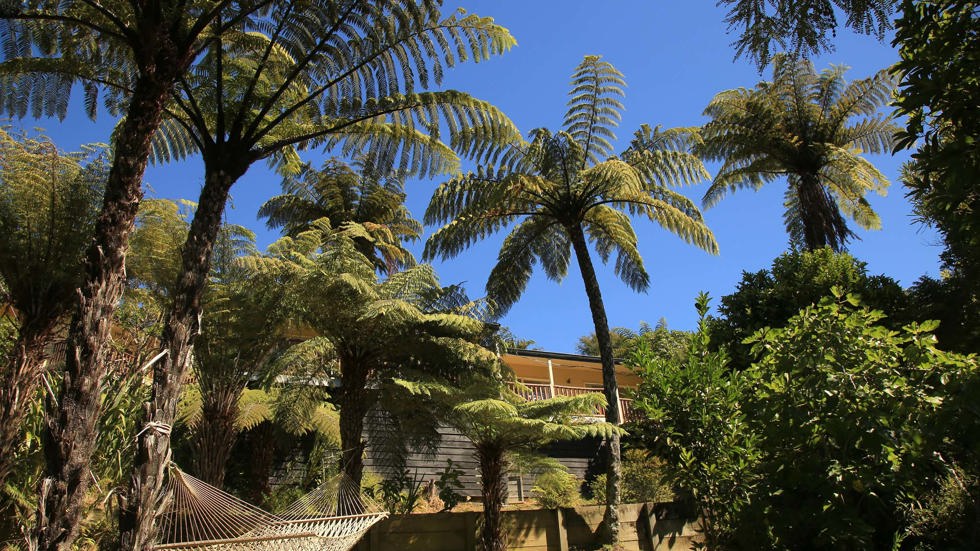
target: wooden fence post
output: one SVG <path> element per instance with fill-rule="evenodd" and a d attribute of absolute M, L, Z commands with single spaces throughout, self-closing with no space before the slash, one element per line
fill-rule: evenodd
<path fill-rule="evenodd" d="M 564 520 L 564 515 L 560 507 L 555 509 L 557 531 L 558 535 L 559 551 L 568 551 L 569 547 L 568 542 L 568 536 Z"/>
<path fill-rule="evenodd" d="M 466 512 L 464 518 L 464 527 L 465 547 L 467 551 L 475 551 L 477 539 L 476 528 L 476 518 L 479 513 L 471 512 Z"/>
<path fill-rule="evenodd" d="M 375 524 L 369 532 L 369 539 L 370 551 L 380 551 L 381 548 L 379 524 Z"/>
<path fill-rule="evenodd" d="M 640 545 L 640 549 L 644 550 L 655 551 L 654 532 L 655 514 L 649 502 L 645 502 L 642 507 L 640 513 L 642 523 L 638 523 L 638 525 L 642 524 L 644 534 L 641 536 L 638 529 L 638 539 L 640 543 L 646 545 Z"/>

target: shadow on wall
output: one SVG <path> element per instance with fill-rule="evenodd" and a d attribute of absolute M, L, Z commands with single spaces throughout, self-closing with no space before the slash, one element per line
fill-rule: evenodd
<path fill-rule="evenodd" d="M 482 517 L 480 512 L 443 513 L 394 516 L 376 525 L 356 547 L 356 551 L 446 551 L 475 550 Z M 591 505 L 572 508 L 505 511 L 503 524 L 509 550 L 564 551 L 594 549 L 598 547 L 596 535 L 603 516 L 604 506 Z M 678 503 L 623 504 L 620 508 L 622 547 L 627 551 L 690 550 L 699 539 L 696 520 Z"/>

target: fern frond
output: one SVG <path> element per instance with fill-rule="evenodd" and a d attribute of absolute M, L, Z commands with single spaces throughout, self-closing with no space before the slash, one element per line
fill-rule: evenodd
<path fill-rule="evenodd" d="M 615 139 L 614 129 L 621 119 L 621 112 L 624 107 L 618 98 L 625 96 L 624 88 L 626 84 L 622 74 L 607 62 L 601 61 L 600 56 L 586 56 L 573 74 L 571 83 L 570 98 L 563 125 L 564 129 L 571 134 L 582 150 L 589 163 L 597 163 L 609 156 L 612 152 L 611 140 Z M 585 165 L 579 165 L 575 169 L 582 169 Z"/>
<path fill-rule="evenodd" d="M 497 262 L 492 270 L 486 286 L 487 295 L 497 304 L 501 314 L 506 313 L 519 299 L 530 280 L 536 260 L 534 248 L 535 242 L 553 230 L 554 222 L 545 218 L 530 217 L 517 225 L 505 239 L 498 254 Z M 557 274 L 560 270 L 554 269 L 552 271 Z"/>

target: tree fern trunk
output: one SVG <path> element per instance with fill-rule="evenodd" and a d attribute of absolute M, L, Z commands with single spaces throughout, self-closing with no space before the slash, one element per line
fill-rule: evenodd
<path fill-rule="evenodd" d="M 506 551 L 506 544 L 502 531 L 502 508 L 507 498 L 506 473 L 507 467 L 503 447 L 494 442 L 476 444 L 477 456 L 480 465 L 481 481 L 481 488 L 484 510 L 484 520 L 480 537 L 483 551 Z"/>
<path fill-rule="evenodd" d="M 339 420 L 342 452 L 340 468 L 359 489 L 363 475 L 363 456 L 365 445 L 363 438 L 363 425 L 365 416 L 370 406 L 367 394 L 368 369 L 355 360 L 348 358 L 341 358 L 341 387 L 338 398 Z"/>
<path fill-rule="evenodd" d="M 4 487 L 8 476 L 13 467 L 14 455 L 21 444 L 21 431 L 28 404 L 32 401 L 45 368 L 46 354 L 44 348 L 49 343 L 52 327 L 26 321 L 19 327 L 19 334 L 8 362 L 3 367 L 3 371 L 0 375 L 0 488 Z"/>
<path fill-rule="evenodd" d="M 241 388 L 238 384 L 224 385 L 220 383 L 207 390 L 202 388 L 203 401 L 201 418 L 192 445 L 194 453 L 193 458 L 195 475 L 207 483 L 219 488 L 223 487 L 226 469 L 237 435 L 235 423 L 238 413 L 238 400 Z"/>
<path fill-rule="evenodd" d="M 250 457 L 245 470 L 248 484 L 245 489 L 248 502 L 255 504 L 260 504 L 270 495 L 270 481 L 276 456 L 280 447 L 277 442 L 277 429 L 272 422 L 266 421 L 246 433 L 243 442 L 247 449 L 251 450 Z"/>
<path fill-rule="evenodd" d="M 221 226 L 223 213 L 231 186 L 247 169 L 247 163 L 234 159 L 222 159 L 222 163 L 208 162 L 205 167 L 205 182 L 182 253 L 182 268 L 178 280 L 172 305 L 163 332 L 162 347 L 169 352 L 155 367 L 151 401 L 144 406 L 144 420 L 140 427 L 137 452 L 129 492 L 120 498 L 120 525 L 121 547 L 124 551 L 143 549 L 153 544 L 156 536 L 155 520 L 163 505 L 161 493 L 170 456 L 170 430 L 174 420 L 183 381 L 190 366 L 194 339 L 199 333 L 203 294 L 210 268 L 211 254 Z"/>
<path fill-rule="evenodd" d="M 169 97 L 172 83 L 180 70 L 181 60 L 170 55 L 169 42 L 160 40 L 156 45 L 154 69 L 141 71 L 129 106 L 128 113 L 115 144 L 113 163 L 106 185 L 103 207 L 96 224 L 94 239 L 86 254 L 84 280 L 79 291 L 79 301 L 69 328 L 63 385 L 57 403 L 49 403 L 46 419 L 45 444 L 46 467 L 40 495 L 36 535 L 38 548 L 42 550 L 69 550 L 78 534 L 83 501 L 91 479 L 89 467 L 95 448 L 100 407 L 100 386 L 105 373 L 105 349 L 115 308 L 122 295 L 126 283 L 124 263 L 139 204 L 142 198 L 142 180 L 150 150 L 150 139 L 159 126 L 164 105 Z"/>
<path fill-rule="evenodd" d="M 827 246 L 838 252 L 844 249 L 847 240 L 855 235 L 849 228 L 835 200 L 817 176 L 804 176 L 796 187 L 799 204 L 804 244 L 807 250 L 812 251 Z"/>
<path fill-rule="evenodd" d="M 618 383 L 616 379 L 613 349 L 606 315 L 600 289 L 595 271 L 581 226 L 567 227 L 588 297 L 598 343 L 602 368 L 603 390 L 608 403 L 606 410 L 606 421 L 616 425 L 620 425 L 620 409 Z M 603 538 L 607 544 L 617 545 L 619 538 L 619 519 L 617 507 L 620 499 L 619 492 L 621 472 L 621 461 L 620 438 L 618 433 L 614 433 L 609 439 L 606 448 L 607 471 L 606 507 L 603 523 Z"/>

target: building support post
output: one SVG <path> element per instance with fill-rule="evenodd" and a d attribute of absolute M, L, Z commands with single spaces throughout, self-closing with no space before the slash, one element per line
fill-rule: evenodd
<path fill-rule="evenodd" d="M 548 361 L 549 388 L 550 390 L 550 398 L 555 398 L 555 388 L 554 373 L 553 369 L 552 360 L 548 358 L 547 363 Z"/>

